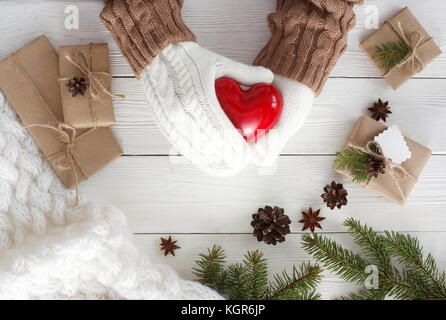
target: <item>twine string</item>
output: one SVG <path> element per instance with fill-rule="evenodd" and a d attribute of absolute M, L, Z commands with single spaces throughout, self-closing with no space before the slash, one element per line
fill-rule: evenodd
<path fill-rule="evenodd" d="M 55 126 L 43 124 L 33 124 L 25 126 L 26 129 L 38 127 L 52 130 L 57 132 L 61 134 L 63 138 L 62 142 L 66 144 L 65 152 L 69 163 L 69 167 L 58 162 L 54 164 L 58 169 L 65 170 L 70 169 L 73 173 L 75 181 L 76 193 L 76 201 L 75 205 L 78 206 L 80 201 L 79 190 L 79 179 L 73 154 L 74 147 L 74 143 L 76 139 L 77 132 L 75 128 L 69 125 L 62 123 L 58 123 L 57 127 Z"/>
<path fill-rule="evenodd" d="M 118 94 L 114 94 L 109 91 L 104 83 L 100 78 L 107 77 L 112 78 L 111 73 L 107 72 L 101 72 L 93 71 L 92 52 L 93 43 L 90 43 L 89 48 L 89 57 L 87 57 L 82 51 L 75 49 L 72 56 L 66 51 L 62 53 L 65 59 L 78 69 L 83 75 L 83 76 L 89 80 L 90 89 L 89 96 L 90 107 L 94 124 L 94 128 L 97 127 L 95 114 L 94 109 L 92 104 L 92 100 L 98 99 L 98 97 L 102 92 L 112 97 L 123 99 L 125 98 L 125 95 Z M 67 81 L 72 78 L 62 78 L 58 81 Z"/>
<path fill-rule="evenodd" d="M 424 70 L 425 65 L 419 56 L 418 51 L 433 41 L 433 38 L 431 37 L 423 44 L 421 44 L 421 33 L 417 31 L 412 32 L 408 39 L 405 34 L 400 21 L 397 21 L 395 26 L 393 23 L 387 22 L 392 28 L 401 38 L 404 42 L 411 50 L 410 54 L 402 61 L 396 65 L 385 74 L 384 77 L 388 76 L 392 71 L 403 66 L 410 61 L 412 71 L 415 73 L 418 73 Z M 415 64 L 417 61 L 419 66 L 417 70 Z"/>
<path fill-rule="evenodd" d="M 349 143 L 349 146 L 360 150 L 366 153 L 371 156 L 379 159 L 383 161 L 388 169 L 387 171 L 392 179 L 394 181 L 403 200 L 406 200 L 406 197 L 400 185 L 400 181 L 407 177 L 408 178 L 417 183 L 417 179 L 412 175 L 402 166 L 394 162 L 390 159 L 385 156 L 379 143 L 375 141 L 369 141 L 364 146 L 356 145 L 352 143 Z M 373 177 L 371 175 L 365 183 L 365 186 L 369 185 L 370 182 Z"/>

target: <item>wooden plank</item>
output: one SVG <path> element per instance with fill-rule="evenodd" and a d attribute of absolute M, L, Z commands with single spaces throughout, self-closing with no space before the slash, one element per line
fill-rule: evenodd
<path fill-rule="evenodd" d="M 380 231 L 388 229 L 399 231 L 446 231 L 446 199 L 444 195 L 444 182 L 446 178 L 446 156 L 434 156 L 430 160 L 406 205 L 401 207 L 386 200 L 336 174 L 332 168 L 333 156 L 304 156 L 280 157 L 277 169 L 274 175 L 261 175 L 256 167 L 251 166 L 236 176 L 226 179 L 211 177 L 200 172 L 192 165 L 170 163 L 169 157 L 121 157 L 120 158 L 82 184 L 81 189 L 90 199 L 122 209 L 128 217 L 130 230 L 135 233 L 251 233 L 251 214 L 264 205 L 280 205 L 293 221 L 291 228 L 293 232 L 299 232 L 302 227 L 297 221 L 302 210 L 312 206 L 316 208 L 323 208 L 322 215 L 328 218 L 323 224 L 324 232 L 336 232 L 343 221 L 348 217 L 365 218 Z M 323 187 L 334 179 L 344 183 L 349 193 L 349 205 L 341 210 L 331 211 L 325 207 L 320 196 Z"/>
<path fill-rule="evenodd" d="M 247 250 L 261 249 L 268 260 L 269 276 L 280 272 L 284 269 L 291 270 L 293 265 L 298 265 L 304 261 L 312 261 L 311 257 L 301 248 L 299 235 L 289 235 L 286 242 L 274 247 L 262 243 L 258 243 L 256 239 L 249 235 L 177 235 L 173 236 L 181 247 L 176 253 L 176 257 L 169 256 L 165 257 L 159 249 L 160 236 L 165 237 L 169 235 L 163 234 L 159 235 L 134 235 L 134 239 L 141 250 L 150 256 L 152 262 L 170 265 L 174 269 L 183 277 L 191 280 L 196 279 L 191 272 L 199 253 L 205 253 L 207 249 L 215 244 L 222 245 L 226 252 L 228 264 L 241 261 Z M 323 271 L 323 279 L 317 291 L 322 294 L 322 299 L 335 299 L 361 288 L 361 286 L 346 282 L 334 274 L 328 271 Z M 445 232 L 435 233 L 426 233 L 411 233 L 418 237 L 426 253 L 430 252 L 435 257 L 440 270 L 446 269 L 446 236 Z M 356 253 L 360 252 L 348 234 L 341 233 L 326 235 L 331 239 L 341 244 L 344 248 L 352 250 Z"/>
<path fill-rule="evenodd" d="M 393 113 L 389 119 L 389 124 L 397 124 L 407 136 L 433 149 L 435 154 L 446 154 L 446 128 L 443 123 L 446 118 L 446 80 L 420 79 L 414 79 L 398 92 L 394 92 L 382 79 L 330 79 L 324 92 L 315 102 L 311 115 L 303 127 L 284 149 L 283 154 L 333 154 L 337 151 L 341 150 L 358 117 L 370 113 L 366 110 L 380 97 L 390 101 Z M 127 94 L 125 100 L 114 100 L 117 122 L 112 129 L 119 140 L 126 154 L 170 154 L 171 146 L 162 134 L 154 121 L 143 92 L 142 85 L 135 79 L 114 79 L 113 86 L 115 92 Z"/>
<path fill-rule="evenodd" d="M 0 1 L 0 28 L 3 32 L 0 37 L 2 44 L 0 51 L 0 58 L 6 56 L 40 34 L 46 33 L 54 45 L 76 44 L 92 42 L 109 42 L 111 51 L 112 71 L 114 75 L 132 75 L 131 70 L 123 58 L 109 33 L 98 18 L 100 12 L 103 6 L 102 1 L 47 1 L 43 0 L 13 1 Z M 184 3 L 183 16 L 188 26 L 196 33 L 200 43 L 205 47 L 236 60 L 250 64 L 269 38 L 270 33 L 266 24 L 266 15 L 274 10 L 274 0 L 189 0 Z M 446 26 L 446 18 L 443 14 L 446 8 L 445 0 L 431 0 L 421 2 L 417 0 L 394 0 L 390 1 L 368 0 L 365 5 L 356 8 L 358 26 L 349 34 L 349 46 L 346 53 L 341 59 L 331 75 L 335 77 L 378 77 L 379 74 L 358 47 L 359 43 L 373 31 L 366 28 L 364 24 L 365 20 L 370 14 L 368 10 L 374 6 L 378 9 L 381 23 L 405 6 L 409 6 L 421 22 L 440 45 L 446 45 L 446 34 L 443 30 Z M 80 30 L 66 30 L 64 26 L 65 14 L 65 7 L 74 4 L 78 6 L 80 14 Z M 430 65 L 417 77 L 446 77 L 446 56 L 444 55 Z"/>

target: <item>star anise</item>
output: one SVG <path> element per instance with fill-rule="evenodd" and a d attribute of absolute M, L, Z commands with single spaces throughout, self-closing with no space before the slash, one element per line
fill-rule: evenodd
<path fill-rule="evenodd" d="M 86 79 L 82 77 L 74 77 L 74 78 L 68 81 L 66 85 L 67 86 L 69 91 L 71 92 L 73 97 L 76 97 L 78 94 L 85 95 L 87 88 L 88 85 Z"/>
<path fill-rule="evenodd" d="M 326 218 L 324 217 L 319 217 L 320 211 L 320 209 L 319 209 L 315 211 L 314 212 L 311 206 L 307 212 L 302 211 L 304 218 L 300 220 L 299 219 L 299 223 L 303 223 L 304 225 L 302 231 L 306 230 L 306 229 L 310 228 L 311 232 L 315 232 L 314 231 L 316 227 L 322 229 L 322 226 L 318 223 Z"/>
<path fill-rule="evenodd" d="M 170 235 L 168 239 L 160 238 L 161 240 L 161 249 L 159 250 L 164 250 L 164 256 L 167 256 L 170 252 L 174 257 L 175 255 L 175 250 L 180 248 L 182 248 L 176 245 L 177 241 L 173 241 L 172 237 Z"/>
<path fill-rule="evenodd" d="M 386 122 L 388 115 L 392 113 L 389 106 L 389 102 L 384 102 L 380 99 L 379 98 L 378 102 L 374 103 L 374 106 L 368 109 L 368 110 L 372 112 L 372 118 L 378 121 L 381 119 L 385 122 Z"/>

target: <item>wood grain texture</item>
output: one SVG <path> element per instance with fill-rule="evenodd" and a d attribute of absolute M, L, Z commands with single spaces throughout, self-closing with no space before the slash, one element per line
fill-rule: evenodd
<path fill-rule="evenodd" d="M 173 164 L 185 158 L 169 158 L 170 146 L 159 130 L 146 103 L 140 83 L 136 80 L 109 33 L 98 18 L 103 3 L 99 0 L 1 0 L 0 5 L 0 60 L 43 33 L 48 36 L 53 45 L 82 44 L 93 42 L 109 42 L 111 69 L 114 77 L 113 91 L 126 94 L 127 99 L 114 101 L 117 122 L 112 130 L 127 154 L 81 184 L 81 192 L 91 199 L 120 208 L 127 215 L 129 226 L 139 247 L 156 263 L 168 263 L 187 279 L 192 279 L 191 268 L 198 253 L 203 252 L 214 243 L 225 245 L 230 262 L 241 259 L 246 250 L 261 248 L 269 259 L 271 274 L 310 258 L 300 247 L 299 239 L 302 226 L 297 223 L 300 211 L 309 207 L 323 207 L 320 196 L 323 186 L 335 179 L 344 183 L 349 192 L 349 205 L 338 212 L 322 209 L 324 233 L 356 251 L 342 224 L 347 217 L 354 217 L 380 231 L 389 229 L 412 233 L 418 237 L 426 250 L 435 256 L 441 269 L 446 269 L 446 83 L 446 54 L 439 57 L 422 72 L 396 92 L 389 87 L 359 48 L 359 43 L 374 31 L 364 27 L 370 9 L 378 8 L 381 23 L 407 5 L 441 47 L 446 45 L 446 0 L 367 0 L 365 5 L 356 8 L 358 26 L 349 34 L 349 48 L 337 65 L 305 125 L 286 147 L 274 175 L 260 175 L 257 167 L 251 166 L 236 177 L 220 179 L 204 175 L 190 164 Z M 379 97 L 390 101 L 393 113 L 388 124 L 396 124 L 411 138 L 433 149 L 434 153 L 405 207 L 397 206 L 339 176 L 332 170 L 333 154 L 341 149 L 357 118 Z M 271 35 L 265 21 L 268 13 L 274 10 L 274 0 L 185 0 L 183 15 L 186 22 L 197 35 L 202 46 L 249 65 Z M 283 206 L 292 219 L 292 233 L 285 243 L 277 247 L 270 247 L 258 242 L 251 235 L 250 218 L 258 207 L 266 204 Z M 325 299 L 336 298 L 356 288 L 328 272 L 319 290 Z M 159 250 L 159 237 L 173 234 L 182 247 L 175 258 L 162 256 Z M 80 30 L 68 30 L 64 27 L 65 7 L 76 4 L 80 12 Z"/>
<path fill-rule="evenodd" d="M 389 100 L 393 114 L 389 118 L 388 125 L 397 124 L 404 133 L 414 140 L 427 146 L 433 150 L 434 154 L 446 154 L 446 127 L 444 123 L 446 116 L 446 79 L 413 79 L 397 92 L 393 91 L 382 79 L 330 79 L 327 84 L 326 89 L 319 98 L 315 101 L 311 115 L 297 135 L 288 144 L 282 153 L 289 154 L 332 154 L 341 150 L 358 117 L 370 113 L 366 110 L 380 97 Z M 170 154 L 171 146 L 159 130 L 152 116 L 143 92 L 142 85 L 135 79 L 114 79 L 113 86 L 114 92 L 127 94 L 125 100 L 118 99 L 114 101 L 117 122 L 112 129 L 123 147 L 125 154 L 139 155 L 150 154 Z"/>
<path fill-rule="evenodd" d="M 446 168 L 446 156 L 434 156 L 430 160 L 406 205 L 401 207 L 386 200 L 340 176 L 332 170 L 334 156 L 303 156 L 281 157 L 278 162 L 277 171 L 272 175 L 262 175 L 255 166 L 251 166 L 235 177 L 220 179 L 203 174 L 192 165 L 182 164 L 172 164 L 170 157 L 123 157 L 116 161 L 81 185 L 81 191 L 91 199 L 115 206 L 127 214 L 131 231 L 135 233 L 249 233 L 253 231 L 250 223 L 252 214 L 260 207 L 266 205 L 280 205 L 293 220 L 292 231 L 297 233 L 303 227 L 297 223 L 301 210 L 310 207 L 317 208 L 324 207 L 320 195 L 323 187 L 334 179 L 344 183 L 349 193 L 349 205 L 341 210 L 330 211 L 329 208 L 323 208 L 322 213 L 327 219 L 323 222 L 324 232 L 337 232 L 345 218 L 354 217 L 374 225 L 378 230 L 391 229 L 398 231 L 446 231 L 446 202 L 444 188 L 446 177 L 446 171 L 439 168 Z"/>
<path fill-rule="evenodd" d="M 135 235 L 134 239 L 142 251 L 151 257 L 152 262 L 168 264 L 186 279 L 194 279 L 192 268 L 199 253 L 203 253 L 214 244 L 222 245 L 225 249 L 228 263 L 240 262 L 247 250 L 262 249 L 268 261 L 270 277 L 284 269 L 291 270 L 293 265 L 298 265 L 304 261 L 312 261 L 311 257 L 301 248 L 299 235 L 289 235 L 284 243 L 276 247 L 272 247 L 258 242 L 254 237 L 247 235 L 174 235 L 174 238 L 182 248 L 176 251 L 176 257 L 171 256 L 165 257 L 159 249 L 160 236 L 166 237 L 165 233 L 160 235 Z M 361 288 L 361 286 L 346 282 L 331 272 L 323 271 L 323 278 L 318 290 L 322 295 L 322 299 L 335 299 Z M 440 269 L 446 269 L 446 258 L 444 251 L 446 244 L 446 233 L 440 232 L 438 233 L 410 233 L 419 238 L 424 250 L 433 254 Z M 326 234 L 331 239 L 341 244 L 345 248 L 359 254 L 360 250 L 352 241 L 348 234 Z"/>
<path fill-rule="evenodd" d="M 102 1 L 81 1 L 8 0 L 1 1 L 0 20 L 1 40 L 0 57 L 4 57 L 44 32 L 54 45 L 73 44 L 81 44 L 91 42 L 109 42 L 111 51 L 112 73 L 117 76 L 130 76 L 132 72 L 120 53 L 111 36 L 98 18 L 100 12 L 103 6 Z M 183 16 L 189 27 L 196 33 L 201 45 L 238 61 L 250 64 L 269 38 L 270 34 L 266 22 L 267 14 L 275 9 L 275 1 L 267 0 L 185 0 Z M 366 28 L 363 21 L 370 15 L 367 10 L 374 6 L 378 9 L 380 24 L 406 6 L 416 13 L 416 16 L 440 46 L 446 45 L 446 17 L 444 13 L 444 0 L 429 0 L 421 2 L 417 0 L 367 0 L 365 5 L 355 8 L 358 22 L 356 28 L 350 33 L 348 50 L 339 62 L 331 76 L 336 77 L 376 77 L 380 76 L 363 52 L 359 48 L 359 43 L 373 31 Z M 446 78 L 446 56 L 443 55 L 430 65 L 416 77 L 431 78 Z M 78 5 L 80 16 L 80 30 L 66 30 L 64 26 L 65 15 L 64 10 L 66 5 Z"/>

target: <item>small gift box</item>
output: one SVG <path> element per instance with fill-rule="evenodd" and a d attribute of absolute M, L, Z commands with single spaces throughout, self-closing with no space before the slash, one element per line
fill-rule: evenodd
<path fill-rule="evenodd" d="M 420 72 L 432 61 L 442 53 L 440 49 L 407 7 L 396 15 L 384 23 L 382 27 L 367 38 L 360 46 L 365 52 L 373 63 L 380 71 L 382 75 L 395 91 L 397 89 L 414 75 Z M 388 56 L 386 52 L 390 53 Z"/>
<path fill-rule="evenodd" d="M 338 153 L 335 163 L 336 171 L 360 183 L 366 188 L 400 205 L 404 204 L 433 152 L 429 149 L 402 135 L 396 125 L 390 128 L 368 117 L 359 118 L 345 145 L 343 152 Z M 354 163 L 359 163 L 353 168 L 349 167 Z"/>
<path fill-rule="evenodd" d="M 114 124 L 115 120 L 112 100 L 112 96 L 124 97 L 119 95 L 113 95 L 111 92 L 111 86 L 112 76 L 110 73 L 108 47 L 107 43 L 99 44 L 91 44 L 87 45 L 65 46 L 59 47 L 59 81 L 62 104 L 65 123 L 77 128 L 87 128 L 108 127 Z"/>
<path fill-rule="evenodd" d="M 63 123 L 63 117 L 58 79 L 59 75 L 59 57 L 45 36 L 41 36 L 17 52 L 0 62 L 0 88 L 7 97 L 19 116 L 23 124 L 27 128 L 63 183 L 68 188 L 77 187 L 78 183 L 86 179 L 122 154 L 121 149 L 108 128 L 88 129 L 77 130 L 73 127 Z"/>

